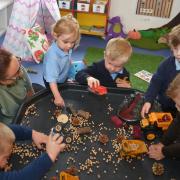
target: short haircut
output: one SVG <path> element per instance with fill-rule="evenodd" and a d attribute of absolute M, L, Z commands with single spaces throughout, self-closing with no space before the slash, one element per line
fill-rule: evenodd
<path fill-rule="evenodd" d="M 0 122 L 0 153 L 4 153 L 5 152 L 7 147 L 12 146 L 15 141 L 15 136 L 12 130 L 6 125 Z"/>
<path fill-rule="evenodd" d="M 170 47 L 177 47 L 180 43 L 180 24 L 178 25 L 173 28 L 172 29 L 170 33 L 168 35 L 168 43 Z"/>
<path fill-rule="evenodd" d="M 130 44 L 127 40 L 117 37 L 119 38 L 113 38 L 109 40 L 106 46 L 105 53 L 105 55 L 112 59 L 113 60 L 122 56 L 125 56 L 130 57 L 132 53 L 132 48 Z"/>
<path fill-rule="evenodd" d="M 66 34 L 75 33 L 75 34 L 77 37 L 75 44 L 75 46 L 78 46 L 80 41 L 80 30 L 78 21 L 71 15 L 73 14 L 68 14 L 68 15 L 61 17 L 61 19 L 57 21 L 53 27 L 52 33 L 55 34 L 56 34 L 57 37 L 61 36 L 62 34 Z"/>
<path fill-rule="evenodd" d="M 168 96 L 173 99 L 177 97 L 178 95 L 179 92 L 180 94 L 180 73 L 178 73 L 174 79 L 170 84 L 166 92 L 167 96 Z"/>

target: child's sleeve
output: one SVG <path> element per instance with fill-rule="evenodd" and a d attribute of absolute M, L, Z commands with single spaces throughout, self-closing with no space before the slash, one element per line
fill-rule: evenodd
<path fill-rule="evenodd" d="M 13 124 L 11 125 L 9 125 L 9 126 L 14 133 L 16 138 L 16 140 L 31 140 L 32 138 L 32 129 L 31 129 L 27 127 Z"/>
<path fill-rule="evenodd" d="M 0 179 L 3 180 L 7 179 L 16 180 L 40 180 L 50 168 L 52 166 L 52 162 L 47 153 L 44 153 L 38 158 L 34 160 L 28 165 L 22 169 L 17 171 L 5 172 L 0 172 Z"/>
<path fill-rule="evenodd" d="M 180 158 L 180 144 L 178 138 L 180 134 L 179 132 L 180 126 L 180 115 L 178 114 L 176 118 L 169 127 L 165 134 L 164 135 L 161 141 L 165 146 L 164 146 L 162 151 L 165 156 L 177 156 L 175 157 L 179 156 Z M 175 141 L 177 142 L 174 142 Z"/>
<path fill-rule="evenodd" d="M 160 65 L 155 74 L 153 75 L 148 88 L 146 93 L 145 94 L 145 102 L 148 102 L 153 103 L 160 90 L 162 87 L 162 85 L 165 80 L 165 79 L 162 78 L 167 77 L 163 74 L 166 72 L 164 65 Z"/>
<path fill-rule="evenodd" d="M 86 85 L 87 83 L 87 78 L 91 76 L 95 78 L 96 78 L 95 75 L 97 72 L 97 68 L 95 62 L 92 66 L 88 66 L 87 68 L 81 70 L 76 74 L 75 79 L 75 80 L 81 84 L 82 84 Z"/>
<path fill-rule="evenodd" d="M 60 66 L 57 63 L 55 59 L 49 57 L 49 59 L 47 60 L 45 64 L 43 64 L 44 68 L 43 66 L 43 75 L 45 80 L 49 83 L 53 82 L 57 82 L 59 77 L 59 74 L 61 74 L 62 70 Z"/>

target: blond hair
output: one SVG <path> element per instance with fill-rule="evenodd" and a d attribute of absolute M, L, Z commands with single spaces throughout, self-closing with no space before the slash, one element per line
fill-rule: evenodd
<path fill-rule="evenodd" d="M 179 92 L 180 94 L 180 73 L 178 73 L 174 79 L 170 84 L 166 92 L 167 96 L 168 96 L 173 99 L 177 97 L 178 95 Z"/>
<path fill-rule="evenodd" d="M 127 40 L 117 37 L 119 38 L 113 38 L 110 40 L 109 41 L 106 46 L 105 52 L 105 56 L 109 57 L 111 60 L 115 60 L 117 58 L 122 56 L 126 56 L 128 57 L 127 60 L 127 62 L 132 53 L 132 48 L 130 44 Z"/>
<path fill-rule="evenodd" d="M 12 130 L 6 125 L 0 122 L 0 153 L 4 153 L 5 152 L 7 147 L 12 146 L 15 140 L 15 136 Z"/>
<path fill-rule="evenodd" d="M 170 33 L 168 35 L 168 43 L 170 47 L 177 47 L 180 43 L 180 24 L 178 25 L 173 28 L 172 29 Z"/>
<path fill-rule="evenodd" d="M 63 34 L 69 34 L 74 33 L 77 38 L 75 44 L 75 46 L 78 46 L 80 41 L 80 30 L 78 21 L 71 15 L 73 14 L 68 14 L 68 15 L 61 17 L 62 18 L 58 21 L 56 23 L 53 27 L 52 33 L 54 37 L 55 36 L 58 37 L 62 35 Z"/>

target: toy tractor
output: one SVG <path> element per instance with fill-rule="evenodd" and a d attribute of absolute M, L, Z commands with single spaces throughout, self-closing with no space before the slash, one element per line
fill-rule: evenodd
<path fill-rule="evenodd" d="M 75 176 L 68 173 L 64 171 L 63 170 L 60 174 L 60 180 L 80 180 L 78 176 Z"/>
<path fill-rule="evenodd" d="M 163 131 L 167 130 L 169 126 L 173 120 L 171 113 L 155 112 L 153 112 L 149 114 L 147 118 L 145 118 L 140 121 L 140 125 L 143 130 L 147 140 L 154 140 L 159 133 L 162 134 Z"/>

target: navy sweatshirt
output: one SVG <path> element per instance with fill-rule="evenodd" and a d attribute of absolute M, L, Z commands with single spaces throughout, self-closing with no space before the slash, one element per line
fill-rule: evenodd
<path fill-rule="evenodd" d="M 167 157 L 176 157 L 180 158 L 180 113 L 178 113 L 176 117 L 169 127 L 166 133 L 165 133 L 161 142 L 165 145 L 164 146 L 162 150 L 163 154 Z"/>
<path fill-rule="evenodd" d="M 13 171 L 7 172 L 0 171 L 0 180 L 40 180 L 50 168 L 52 166 L 52 162 L 47 153 L 45 153 L 41 155 L 41 156 L 34 160 L 29 164 L 22 169 L 17 171 Z M 32 130 L 28 128 L 22 126 L 16 125 L 9 125 L 9 126 L 15 134 L 16 140 L 31 140 L 32 138 Z"/>
<path fill-rule="evenodd" d="M 148 102 L 153 103 L 153 102 L 157 96 L 158 98 L 158 100 L 161 105 L 163 110 L 169 112 L 167 111 L 171 112 L 176 111 L 175 104 L 171 99 L 166 96 L 166 91 L 169 85 L 175 77 L 180 71 L 178 70 L 177 72 L 175 62 L 175 57 L 169 57 L 169 58 L 163 61 L 159 66 L 156 72 L 153 76 L 151 80 L 150 84 L 145 95 L 145 102 Z"/>
<path fill-rule="evenodd" d="M 122 74 L 118 74 L 114 80 L 113 79 L 111 76 L 110 72 L 105 68 L 105 61 L 103 60 L 100 61 L 96 63 L 92 63 L 94 64 L 78 72 L 75 77 L 76 81 L 80 83 L 80 84 L 87 85 L 87 77 L 91 76 L 99 80 L 101 85 L 108 87 L 117 87 L 116 83 L 116 79 L 119 78 L 121 79 L 128 78 L 125 80 L 129 81 L 130 76 L 128 71 L 124 68 L 123 67 L 123 72 Z"/>

